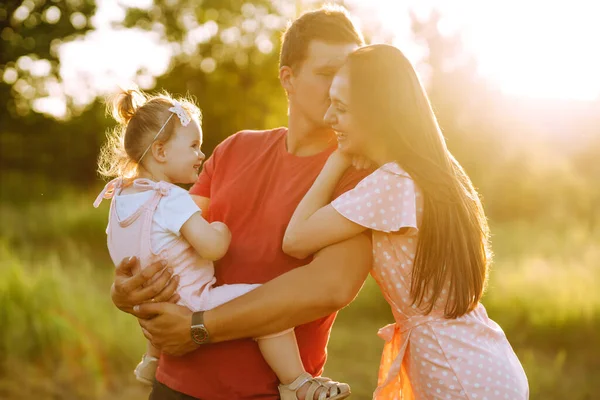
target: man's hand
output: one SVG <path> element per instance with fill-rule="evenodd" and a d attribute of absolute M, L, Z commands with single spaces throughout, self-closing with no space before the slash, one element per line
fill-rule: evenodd
<path fill-rule="evenodd" d="M 175 293 L 179 280 L 179 276 L 172 276 L 173 271 L 160 262 L 152 264 L 143 270 L 140 269 L 139 262 L 136 257 L 124 258 L 115 270 L 115 278 L 111 290 L 111 297 L 113 302 L 120 310 L 138 316 L 133 309 L 134 306 L 147 302 L 169 302 L 174 303 L 179 300 L 179 296 Z"/>
<path fill-rule="evenodd" d="M 145 336 L 153 345 L 169 355 L 180 356 L 192 351 L 200 347 L 191 339 L 191 333 L 192 311 L 185 307 L 168 303 L 146 303 L 135 307 L 135 314 L 139 316 L 139 323 Z"/>

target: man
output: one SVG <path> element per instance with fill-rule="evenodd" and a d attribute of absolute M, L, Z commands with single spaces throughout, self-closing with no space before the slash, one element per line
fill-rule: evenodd
<path fill-rule="evenodd" d="M 242 131 L 228 138 L 216 148 L 190 192 L 203 210 L 208 210 L 210 220 L 221 221 L 229 226 L 233 239 L 227 255 L 215 265 L 217 284 L 264 283 L 261 287 L 244 296 L 213 310 L 194 314 L 194 322 L 199 318 L 210 343 L 199 346 L 191 337 L 192 311 L 172 303 L 178 298 L 173 295 L 178 279 L 170 279 L 171 271 L 155 264 L 136 274 L 130 273 L 135 262 L 123 262 L 118 268 L 112 292 L 113 302 L 122 310 L 137 316 L 147 338 L 163 351 L 150 399 L 278 399 L 277 379 L 262 357 L 255 342 L 250 339 L 235 340 L 262 336 L 294 327 L 305 370 L 315 376 L 321 375 L 326 359 L 326 347 L 336 311 L 351 302 L 360 289 L 371 266 L 370 240 L 363 235 L 324 249 L 311 259 L 297 260 L 284 254 L 281 248 L 283 236 L 292 213 L 317 176 L 329 155 L 337 146 L 334 132 L 322 121 L 329 104 L 328 92 L 333 77 L 349 53 L 363 44 L 362 36 L 353 25 L 343 7 L 327 7 L 303 14 L 290 25 L 283 38 L 280 62 L 280 80 L 289 100 L 289 127 L 260 132 Z M 366 174 L 349 171 L 339 184 L 334 198 L 355 186 Z M 149 283 L 155 273 L 161 274 L 153 283 Z"/>

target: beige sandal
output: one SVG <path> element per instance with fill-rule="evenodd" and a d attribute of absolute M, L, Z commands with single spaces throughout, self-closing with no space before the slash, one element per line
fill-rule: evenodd
<path fill-rule="evenodd" d="M 144 354 L 140 363 L 135 367 L 134 374 L 137 380 L 148 386 L 152 386 L 155 379 L 155 374 L 157 369 L 158 363 L 158 359 L 154 357 Z"/>
<path fill-rule="evenodd" d="M 351 393 L 349 385 L 329 380 L 328 378 L 313 378 L 309 373 L 305 372 L 298 377 L 298 378 L 288 385 L 279 385 L 280 400 L 298 400 L 297 394 L 298 390 L 305 384 L 310 383 L 304 400 L 313 400 L 316 392 L 321 389 L 317 399 L 320 400 L 340 400 L 349 397 Z"/>

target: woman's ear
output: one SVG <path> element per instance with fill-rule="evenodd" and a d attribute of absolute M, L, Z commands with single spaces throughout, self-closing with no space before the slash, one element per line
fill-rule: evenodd
<path fill-rule="evenodd" d="M 166 143 L 162 141 L 156 140 L 151 146 L 151 151 L 154 158 L 157 162 L 162 163 L 166 162 Z"/>
<path fill-rule="evenodd" d="M 280 82 L 285 91 L 288 96 L 294 92 L 293 77 L 294 79 L 292 68 L 288 66 L 284 66 L 280 68 L 279 75 Z"/>

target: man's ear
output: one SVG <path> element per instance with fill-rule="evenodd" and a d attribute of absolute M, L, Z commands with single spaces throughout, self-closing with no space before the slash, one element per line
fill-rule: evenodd
<path fill-rule="evenodd" d="M 165 142 L 158 140 L 151 145 L 151 150 L 152 154 L 156 161 L 160 163 L 162 163 L 166 161 L 166 149 Z"/>
<path fill-rule="evenodd" d="M 282 86 L 286 92 L 288 96 L 294 92 L 294 80 L 293 71 L 291 67 L 287 66 L 281 66 L 279 73 L 279 78 Z"/>

